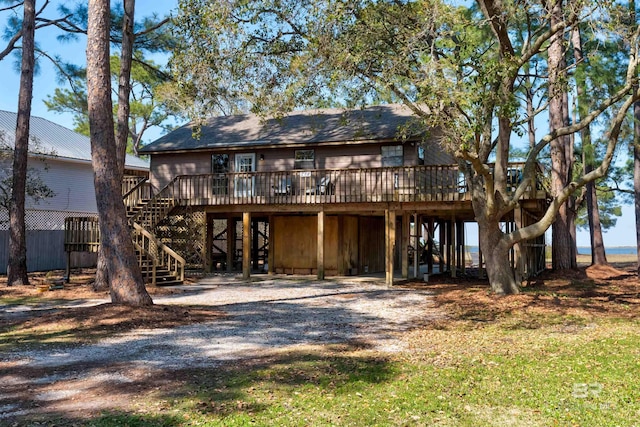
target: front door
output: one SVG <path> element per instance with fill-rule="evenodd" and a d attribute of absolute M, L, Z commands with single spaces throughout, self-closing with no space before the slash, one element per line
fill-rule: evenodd
<path fill-rule="evenodd" d="M 235 154 L 235 170 L 236 174 L 235 185 L 235 197 L 248 197 L 254 195 L 255 181 L 255 177 L 253 173 L 256 170 L 255 165 L 255 153 Z"/>

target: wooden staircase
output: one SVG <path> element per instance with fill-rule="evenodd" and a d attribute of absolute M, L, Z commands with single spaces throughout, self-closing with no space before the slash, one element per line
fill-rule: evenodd
<path fill-rule="evenodd" d="M 156 238 L 152 231 L 158 223 L 164 219 L 176 205 L 175 200 L 166 194 L 171 190 L 164 189 L 152 197 L 148 188 L 148 181 L 144 178 L 131 178 L 130 182 L 123 183 L 123 189 L 128 188 L 123 197 L 127 213 L 127 217 L 132 230 L 132 238 L 141 271 L 147 283 L 159 286 L 165 286 L 182 284 L 184 279 L 185 259 Z"/>

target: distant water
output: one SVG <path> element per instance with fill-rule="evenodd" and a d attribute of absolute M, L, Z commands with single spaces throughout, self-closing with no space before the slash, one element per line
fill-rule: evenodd
<path fill-rule="evenodd" d="M 632 246 L 620 246 L 616 247 L 605 247 L 606 254 L 619 255 L 625 255 L 629 254 L 632 255 L 637 253 L 636 247 Z M 585 255 L 591 254 L 591 247 L 578 247 L 578 254 Z M 479 246 L 467 245 L 465 250 L 471 253 L 477 253 L 479 250 Z"/>
<path fill-rule="evenodd" d="M 605 247 L 605 253 L 613 255 L 633 255 L 637 253 L 637 248 L 633 246 Z M 588 255 L 591 254 L 591 247 L 578 247 L 578 254 Z"/>

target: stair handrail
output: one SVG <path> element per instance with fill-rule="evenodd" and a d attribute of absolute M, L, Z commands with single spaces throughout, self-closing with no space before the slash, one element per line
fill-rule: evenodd
<path fill-rule="evenodd" d="M 177 274 L 180 281 L 184 281 L 184 272 L 186 264 L 186 260 L 170 248 L 159 241 L 156 237 L 143 227 L 136 222 L 132 222 L 132 225 L 135 231 L 136 231 L 153 243 L 160 252 L 164 255 L 160 260 L 159 264 L 161 267 L 165 267 L 171 272 Z M 150 254 L 155 263 L 158 258 L 151 254 Z"/>
<path fill-rule="evenodd" d="M 131 194 L 143 185 L 149 181 L 149 179 L 145 177 L 139 177 L 139 179 L 137 183 L 131 188 L 126 192 L 123 195 L 123 199 L 125 199 Z"/>
<path fill-rule="evenodd" d="M 171 209 L 175 204 L 174 191 L 173 187 L 179 176 L 175 176 L 165 187 L 163 187 L 159 192 L 152 196 L 148 202 L 130 218 L 130 223 L 140 223 L 140 217 L 148 211 L 150 211 L 156 202 L 160 200 L 171 200 Z M 163 212 L 162 215 L 157 215 L 151 210 L 151 218 L 150 228 L 153 228 L 157 222 L 155 221 L 156 217 L 164 217 L 167 212 Z"/>
<path fill-rule="evenodd" d="M 151 284 L 155 286 L 156 284 L 156 278 L 157 266 L 158 264 L 155 257 L 145 248 L 137 242 L 133 240 L 134 247 L 142 254 L 146 254 L 147 258 L 152 261 L 151 278 Z M 143 274 L 144 278 L 145 278 L 145 282 L 148 282 L 149 276 L 148 272 Z M 142 257 L 139 255 L 138 264 L 141 265 Z"/>

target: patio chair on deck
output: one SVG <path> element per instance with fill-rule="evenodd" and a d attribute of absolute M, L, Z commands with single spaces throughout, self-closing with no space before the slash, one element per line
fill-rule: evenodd
<path fill-rule="evenodd" d="M 292 177 L 289 176 L 280 178 L 276 184 L 272 186 L 273 191 L 274 195 L 290 195 L 292 187 L 291 182 L 291 178 Z"/>
<path fill-rule="evenodd" d="M 306 194 L 329 195 L 334 195 L 334 184 L 330 181 L 330 177 L 324 176 L 317 181 L 315 188 L 307 189 Z"/>

